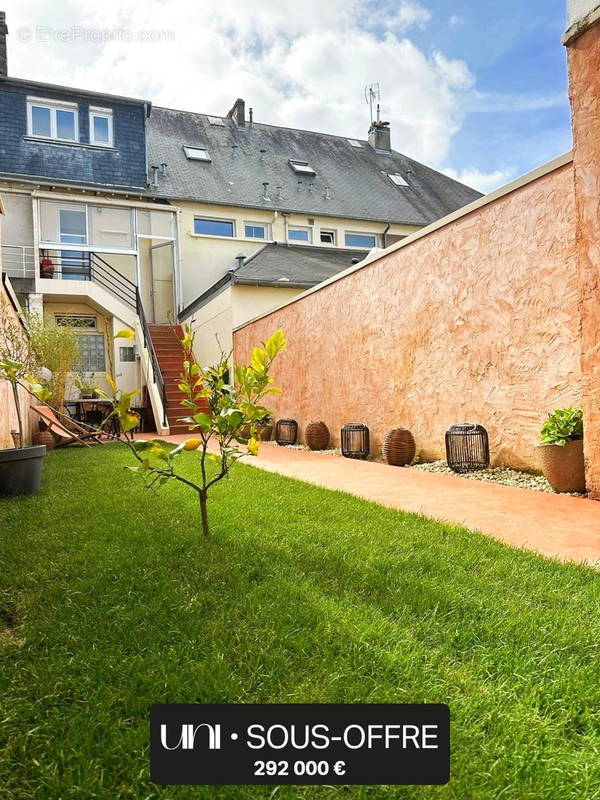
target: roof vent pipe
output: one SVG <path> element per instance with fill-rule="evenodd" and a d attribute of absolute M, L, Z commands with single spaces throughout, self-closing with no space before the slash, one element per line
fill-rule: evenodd
<path fill-rule="evenodd" d="M 314 191 L 314 183 L 310 182 L 308 188 L 311 193 Z"/>
<path fill-rule="evenodd" d="M 251 126 L 253 122 L 253 109 L 251 106 L 249 109 L 249 122 Z"/>
<path fill-rule="evenodd" d="M 301 180 L 300 179 L 297 183 L 298 192 L 299 191 L 302 189 L 302 185 L 303 185 Z"/>
<path fill-rule="evenodd" d="M 276 188 L 277 192 L 277 200 L 281 200 L 282 198 L 282 188 L 281 186 L 277 186 Z"/>
<path fill-rule="evenodd" d="M 237 156 L 238 152 L 238 146 L 237 144 L 233 144 L 232 147 L 232 156 L 235 157 Z"/>
<path fill-rule="evenodd" d="M 158 187 L 159 185 L 159 180 L 158 175 L 159 171 L 159 167 L 155 165 L 151 166 L 152 174 L 152 180 L 151 182 L 153 187 Z"/>
<path fill-rule="evenodd" d="M 164 176 L 168 175 L 167 174 L 167 164 L 166 162 L 162 162 L 161 165 L 161 174 Z"/>
<path fill-rule="evenodd" d="M 263 161 L 265 160 L 265 156 L 266 150 L 262 148 L 260 150 L 260 160 Z"/>
<path fill-rule="evenodd" d="M 270 201 L 270 198 L 268 192 L 269 183 L 267 182 L 263 182 L 263 199 L 269 201 Z"/>
<path fill-rule="evenodd" d="M 241 268 L 244 265 L 245 261 L 245 255 L 240 253 L 239 254 L 235 256 L 236 261 L 237 259 L 238 265 L 237 269 Z"/>
<path fill-rule="evenodd" d="M 330 199 L 330 190 L 328 186 L 326 186 L 325 189 L 325 199 L 328 200 Z"/>

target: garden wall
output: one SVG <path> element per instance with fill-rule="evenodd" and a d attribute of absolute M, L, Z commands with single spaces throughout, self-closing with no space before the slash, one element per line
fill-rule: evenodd
<path fill-rule="evenodd" d="M 339 429 L 345 422 L 364 422 L 370 427 L 372 453 L 379 456 L 385 432 L 400 424 L 413 430 L 420 458 L 429 460 L 444 456 L 444 432 L 451 423 L 469 421 L 481 423 L 488 429 L 493 463 L 529 468 L 537 467 L 535 447 L 543 419 L 549 410 L 581 401 L 580 340 L 572 162 L 569 155 L 409 237 L 364 266 L 355 267 L 275 311 L 238 329 L 234 336 L 236 361 L 246 360 L 253 345 L 265 339 L 274 330 L 282 327 L 290 343 L 273 370 L 276 385 L 282 387 L 283 395 L 269 400 L 276 417 L 294 417 L 302 429 L 310 419 L 323 419 L 329 426 L 334 444 L 339 444 Z"/>
<path fill-rule="evenodd" d="M 6 381 L 0 380 L 0 449 L 13 448 L 13 442 L 10 431 L 18 428 L 17 419 L 11 385 Z M 20 389 L 21 405 L 25 437 L 25 443 L 30 444 L 33 431 L 33 425 L 32 412 L 28 409 L 32 402 L 31 398 L 24 389 Z M 16 318 L 11 301 L 4 285 L 0 279 L 0 296 L 7 302 L 10 314 Z"/>

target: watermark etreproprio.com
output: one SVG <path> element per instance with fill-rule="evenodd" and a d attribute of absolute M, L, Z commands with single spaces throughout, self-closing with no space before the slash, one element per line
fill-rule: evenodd
<path fill-rule="evenodd" d="M 175 42 L 175 34 L 174 30 L 162 29 L 102 28 L 88 28 L 75 25 L 63 28 L 47 26 L 22 26 L 17 29 L 16 34 L 17 39 L 22 42 L 65 43 L 101 43 L 112 42 L 131 43 L 135 42 L 150 43 Z"/>

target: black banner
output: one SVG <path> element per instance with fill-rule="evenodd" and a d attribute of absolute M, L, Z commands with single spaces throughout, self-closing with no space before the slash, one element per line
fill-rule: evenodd
<path fill-rule="evenodd" d="M 230 704 L 167 704 L 153 706 L 151 710 L 151 780 L 158 784 L 222 785 L 277 784 L 344 784 L 348 785 L 443 784 L 449 780 L 450 754 L 450 718 L 448 706 L 441 704 L 367 704 L 345 705 L 311 704 L 236 705 Z"/>

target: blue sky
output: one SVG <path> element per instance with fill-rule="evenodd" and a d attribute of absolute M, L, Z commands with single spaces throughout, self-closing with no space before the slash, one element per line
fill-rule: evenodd
<path fill-rule="evenodd" d="M 156 105 L 224 115 L 239 96 L 254 108 L 255 121 L 365 138 L 369 122 L 364 96 L 365 84 L 381 83 L 383 116 L 392 122 L 392 147 L 487 192 L 571 149 L 565 54 L 560 38 L 565 26 L 565 0 L 506 0 L 502 3 L 481 0 L 305 0 L 203 0 L 102 0 L 62 0 L 60 6 L 50 0 L 4 0 L 9 28 L 9 71 L 11 75 L 150 99 Z"/>
<path fill-rule="evenodd" d="M 512 170 L 516 174 L 521 174 L 569 150 L 572 144 L 567 86 L 566 53 L 560 40 L 565 28 L 565 0 L 509 0 L 503 3 L 473 0 L 449 3 L 438 0 L 430 0 L 426 4 L 432 15 L 425 27 L 411 32 L 411 38 L 423 48 L 439 47 L 448 57 L 464 59 L 476 80 L 476 89 L 487 97 L 484 103 L 467 103 L 468 113 L 452 142 L 447 165 L 459 171 L 472 168 L 488 173 L 497 170 Z"/>

